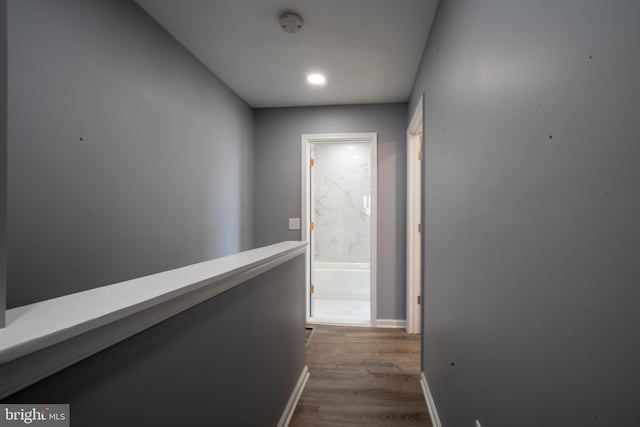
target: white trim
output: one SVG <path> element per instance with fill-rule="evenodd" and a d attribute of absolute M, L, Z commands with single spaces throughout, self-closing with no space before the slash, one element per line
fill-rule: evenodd
<path fill-rule="evenodd" d="M 372 190 L 371 229 L 370 243 L 371 247 L 370 273 L 371 285 L 371 307 L 370 311 L 371 317 L 371 324 L 374 325 L 377 317 L 377 240 L 378 212 L 378 178 L 377 133 L 371 133 L 371 160 L 372 164 L 371 171 Z"/>
<path fill-rule="evenodd" d="M 402 329 L 406 328 L 406 320 L 402 319 L 377 319 L 375 325 L 376 327 L 381 328 L 395 328 Z"/>
<path fill-rule="evenodd" d="M 236 286 L 306 252 L 306 242 L 283 242 L 276 244 L 156 274 L 7 310 L 7 327 L 0 331 L 0 399 L 187 309 Z"/>
<path fill-rule="evenodd" d="M 310 231 L 308 225 L 311 219 L 308 207 L 310 195 L 308 191 L 310 184 L 310 148 L 312 143 L 355 143 L 359 142 L 371 144 L 371 172 L 372 192 L 371 231 L 370 241 L 371 247 L 370 274 L 371 285 L 370 289 L 371 315 L 369 323 L 359 325 L 370 326 L 375 325 L 377 309 L 377 238 L 378 180 L 377 171 L 378 167 L 377 156 L 377 133 L 373 132 L 366 133 L 341 133 L 319 134 L 301 134 L 301 239 L 310 243 Z M 308 323 L 315 323 L 328 324 L 332 322 L 317 321 L 310 316 L 310 264 L 311 249 L 305 255 L 305 296 L 306 318 Z"/>
<path fill-rule="evenodd" d="M 301 147 L 301 232 L 301 240 L 311 243 L 310 237 L 309 220 L 310 214 L 308 211 L 309 199 L 310 195 L 308 191 L 310 187 L 310 146 L 303 133 L 301 137 L 302 144 Z M 310 301 L 310 270 L 311 266 L 310 257 L 311 250 L 310 246 L 305 257 L 305 318 L 309 323 L 311 310 Z"/>
<path fill-rule="evenodd" d="M 288 426 L 295 411 L 298 402 L 306 384 L 308 380 L 310 374 L 307 366 L 305 366 L 292 392 L 285 408 L 277 425 L 277 427 L 286 427 Z"/>
<path fill-rule="evenodd" d="M 419 154 L 423 149 L 423 97 L 421 97 L 415 110 L 407 130 L 407 264 L 406 268 L 407 282 L 406 287 L 407 303 L 407 332 L 414 334 L 421 333 L 420 314 L 420 307 L 417 303 L 417 299 L 421 292 L 421 235 L 418 231 L 418 226 L 421 222 L 421 196 L 422 162 L 419 158 Z"/>
<path fill-rule="evenodd" d="M 433 427 L 442 427 L 436 407 L 435 402 L 432 395 L 424 372 L 421 372 L 421 384 L 423 392 L 428 409 L 431 421 Z"/>
<path fill-rule="evenodd" d="M 377 140 L 377 133 L 373 132 L 365 132 L 361 133 L 337 133 L 315 134 L 302 134 L 302 140 L 308 143 L 368 143 Z"/>

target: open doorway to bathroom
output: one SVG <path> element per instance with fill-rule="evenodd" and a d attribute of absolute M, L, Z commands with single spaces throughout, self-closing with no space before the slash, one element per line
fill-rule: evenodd
<path fill-rule="evenodd" d="M 376 177 L 376 133 L 371 133 L 347 134 L 323 134 L 303 135 L 303 184 L 303 234 L 309 243 L 307 254 L 307 322 L 314 323 L 372 325 L 375 318 L 375 305 Z"/>

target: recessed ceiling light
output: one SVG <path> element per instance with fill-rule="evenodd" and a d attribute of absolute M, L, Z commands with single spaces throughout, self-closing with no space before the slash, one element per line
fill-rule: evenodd
<path fill-rule="evenodd" d="M 355 150 L 357 148 L 354 146 L 348 146 L 347 149 L 351 150 Z"/>
<path fill-rule="evenodd" d="M 307 82 L 313 85 L 319 86 L 327 84 L 326 83 L 326 79 L 324 75 L 316 73 L 312 74 L 307 75 Z"/>

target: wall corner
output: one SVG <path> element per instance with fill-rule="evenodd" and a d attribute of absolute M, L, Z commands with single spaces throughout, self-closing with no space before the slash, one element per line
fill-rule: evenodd
<path fill-rule="evenodd" d="M 7 94 L 8 65 L 7 54 L 7 0 L 0 0 L 0 107 L 0 215 L 0 328 L 5 327 L 5 318 L 7 294 L 7 202 L 7 115 L 8 111 Z"/>

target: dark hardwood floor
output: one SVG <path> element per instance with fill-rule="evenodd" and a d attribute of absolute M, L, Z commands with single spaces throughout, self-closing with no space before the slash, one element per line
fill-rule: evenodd
<path fill-rule="evenodd" d="M 291 427 L 406 426 L 431 426 L 419 380 L 420 336 L 406 334 L 404 330 L 324 326 L 316 326 L 307 347 L 307 363 L 311 375 L 300 399 L 290 424 Z"/>

